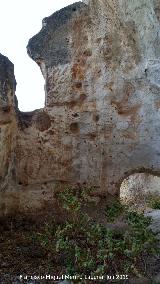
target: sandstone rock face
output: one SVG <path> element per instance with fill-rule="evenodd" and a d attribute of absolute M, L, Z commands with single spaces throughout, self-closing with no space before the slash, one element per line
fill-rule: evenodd
<path fill-rule="evenodd" d="M 14 75 L 14 67 L 12 63 L 8 59 L 8 58 L 0 54 L 0 166 L 1 164 L 0 171 L 0 213 L 5 211 L 7 206 L 11 207 L 10 201 L 6 203 L 6 191 L 10 190 L 12 191 L 15 189 L 16 192 L 16 187 L 12 186 L 15 184 L 16 177 L 15 168 L 15 156 L 16 138 L 17 132 L 16 109 L 17 107 L 16 102 L 16 98 L 14 94 L 16 86 L 16 83 Z"/>
<path fill-rule="evenodd" d="M 10 184 L 14 183 L 14 188 L 16 196 L 15 206 L 20 210 L 31 210 L 48 206 L 54 207 L 54 192 L 61 186 L 78 184 L 96 187 L 99 194 L 106 194 L 118 195 L 121 183 L 126 176 L 138 172 L 147 172 L 160 175 L 160 152 L 159 147 L 160 123 L 160 1 L 142 0 L 137 1 L 127 0 L 90 0 L 76 3 L 65 8 L 44 19 L 42 30 L 30 40 L 27 49 L 30 56 L 40 67 L 45 79 L 45 108 L 31 113 L 21 113 L 12 115 L 12 122 L 17 121 L 16 127 L 10 127 L 9 134 L 15 129 L 16 141 L 16 146 L 9 140 L 9 146 L 4 141 L 8 157 L 14 153 L 14 163 L 15 181 L 10 172 L 10 180 L 5 190 L 5 194 L 10 191 Z M 3 176 L 6 176 L 6 172 L 9 166 L 5 164 Z M 4 200 L 4 193 L 0 192 L 0 199 Z M 4 149 L 2 148 L 0 159 L 3 159 Z M 5 161 L 11 163 L 13 157 Z M 4 137 L 8 137 L 6 131 Z M 9 151 L 11 147 L 15 148 Z"/>

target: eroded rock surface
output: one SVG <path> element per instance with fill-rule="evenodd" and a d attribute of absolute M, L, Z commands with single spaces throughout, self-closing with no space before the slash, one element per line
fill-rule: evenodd
<path fill-rule="evenodd" d="M 0 212 L 6 212 L 6 207 L 12 207 L 10 199 L 7 202 L 6 193 L 9 189 L 12 196 L 12 191 L 17 191 L 15 183 L 16 182 L 15 161 L 15 150 L 16 144 L 17 126 L 16 115 L 17 107 L 16 98 L 14 94 L 15 93 L 16 83 L 14 75 L 14 67 L 12 63 L 8 59 L 8 58 L 0 54 L 0 166 L 0 208 Z"/>
<path fill-rule="evenodd" d="M 158 234 L 156 235 L 159 240 L 160 240 L 160 210 L 151 210 L 150 212 L 146 212 L 145 215 L 146 216 L 152 218 L 152 222 L 150 226 L 150 227 L 154 233 Z"/>
<path fill-rule="evenodd" d="M 140 172 L 147 172 L 160 175 L 160 152 L 159 148 L 160 124 L 160 1 L 144 0 L 135 1 L 129 0 L 90 0 L 76 3 L 65 8 L 44 19 L 42 30 L 30 40 L 27 49 L 30 56 L 40 67 L 45 79 L 45 108 L 31 113 L 12 113 L 14 103 L 10 101 L 11 110 L 0 110 L 0 117 L 11 118 L 10 122 L 2 127 L 8 127 L 3 137 L 0 158 L 4 165 L 1 169 L 3 178 L 7 176 L 5 192 L 1 190 L 0 197 L 0 204 L 4 202 L 4 195 L 10 197 L 11 183 L 15 194 L 13 203 L 18 210 L 33 210 L 50 206 L 54 208 L 55 200 L 54 193 L 58 188 L 67 184 L 93 186 L 97 187 L 97 194 L 119 194 L 120 185 L 124 178 L 133 173 Z M 7 134 L 16 137 L 16 145 L 7 138 Z M 11 168 L 7 163 L 14 165 L 14 170 L 9 170 L 9 179 L 6 172 Z M 1 106 L 8 104 L 3 102 L 3 92 L 1 88 Z M 5 90 L 6 99 L 10 97 Z M 9 211 L 9 206 L 6 201 L 5 205 Z M 10 126 L 16 121 L 15 127 Z M 4 152 L 8 153 L 3 159 Z M 3 78 L 7 76 L 3 71 Z M 11 90 L 14 92 L 14 85 Z M 10 76 L 14 76 L 12 71 Z"/>

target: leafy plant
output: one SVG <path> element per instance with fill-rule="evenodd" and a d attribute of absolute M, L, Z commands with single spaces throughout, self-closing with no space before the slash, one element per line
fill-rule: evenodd
<path fill-rule="evenodd" d="M 107 218 L 107 219 L 109 222 L 113 222 L 118 216 L 122 214 L 127 207 L 121 204 L 120 201 L 116 200 L 115 201 L 111 203 L 112 204 L 106 206 L 105 214 Z"/>
<path fill-rule="evenodd" d="M 152 231 L 148 227 L 152 219 L 144 218 L 143 214 L 139 214 L 135 212 L 129 212 L 126 207 L 123 206 L 119 203 L 117 201 L 107 208 L 105 212 L 107 219 L 113 220 L 123 212 L 125 221 L 128 227 L 126 231 L 117 233 L 114 229 L 110 229 L 106 226 L 90 218 L 88 214 L 83 212 L 83 207 L 89 199 L 85 190 L 86 189 L 78 190 L 78 191 L 68 188 L 59 194 L 59 201 L 69 215 L 69 220 L 65 220 L 62 224 L 53 227 L 47 225 L 43 234 L 38 237 L 42 247 L 56 255 L 57 258 L 63 259 L 63 263 L 66 268 L 66 272 L 72 275 L 91 275 L 114 274 L 131 273 L 134 275 L 140 275 L 141 273 L 138 268 L 138 259 L 145 253 L 150 253 L 155 254 L 158 252 L 154 249 L 156 242 L 156 237 Z"/>

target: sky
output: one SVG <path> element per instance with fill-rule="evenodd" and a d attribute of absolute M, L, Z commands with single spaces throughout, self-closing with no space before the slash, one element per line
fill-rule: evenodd
<path fill-rule="evenodd" d="M 16 81 L 17 81 L 17 88 L 16 93 L 18 100 L 19 109 L 22 111 L 31 111 L 35 109 L 42 108 L 44 105 L 45 96 L 44 89 L 44 80 L 39 67 L 27 54 L 26 47 L 30 38 L 40 31 L 42 24 L 42 19 L 49 16 L 56 11 L 66 6 L 76 2 L 76 0 L 0 0 L 0 53 L 8 57 L 10 61 L 14 64 Z"/>

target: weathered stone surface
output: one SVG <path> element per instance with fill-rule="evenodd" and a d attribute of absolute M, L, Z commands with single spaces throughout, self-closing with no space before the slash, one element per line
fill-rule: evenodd
<path fill-rule="evenodd" d="M 144 170 L 159 170 L 158 145 L 159 136 L 158 125 L 159 111 L 156 106 L 159 92 L 158 72 L 159 64 L 159 25 L 152 1 L 141 1 L 136 2 L 130 1 L 89 1 L 89 6 L 82 5 L 72 16 L 72 20 L 64 24 L 67 30 L 66 35 L 69 39 L 67 48 L 71 56 L 69 62 L 60 62 L 56 66 L 52 61 L 48 66 L 48 58 L 52 57 L 52 48 L 45 47 L 39 39 L 43 36 L 44 29 L 29 42 L 29 50 L 34 60 L 41 59 L 45 70 L 46 86 L 46 107 L 55 117 L 55 124 L 60 126 L 58 136 L 62 142 L 68 137 L 68 145 L 72 150 L 70 157 L 70 178 L 73 182 L 90 183 L 98 186 L 104 191 L 115 193 L 119 190 L 117 186 L 122 178 L 130 172 Z M 61 46 L 60 32 L 58 38 L 53 36 L 53 32 L 46 20 L 45 30 L 53 44 Z M 56 21 L 56 14 L 48 18 L 50 23 Z M 61 26 L 58 22 L 55 26 L 58 31 Z M 37 49 L 37 41 L 39 44 Z"/>
<path fill-rule="evenodd" d="M 150 217 L 152 218 L 152 222 L 150 226 L 150 227 L 153 231 L 154 232 L 157 234 L 157 237 L 160 241 L 160 210 L 151 210 L 150 212 L 146 212 L 145 215 L 146 216 Z"/>
<path fill-rule="evenodd" d="M 8 59 L 8 58 L 0 54 L 0 166 L 1 164 L 0 171 L 0 196 L 2 192 L 2 197 L 0 197 L 0 213 L 5 211 L 6 207 L 5 200 L 5 191 L 14 184 L 15 180 L 15 157 L 14 152 L 16 144 L 17 125 L 16 120 L 16 99 L 14 94 L 16 86 L 16 83 L 14 75 L 14 67 L 12 63 Z"/>
<path fill-rule="evenodd" d="M 72 18 L 74 13 L 81 9 L 84 5 L 80 2 L 79 2 L 62 9 L 51 16 L 47 18 L 44 18 L 42 23 L 43 27 L 40 33 L 32 38 L 29 42 L 28 47 L 28 53 L 37 63 L 41 65 L 41 60 L 44 61 L 45 59 L 45 67 L 49 68 L 50 67 L 56 66 L 60 64 L 63 65 L 69 63 L 71 60 L 71 50 L 69 44 L 70 38 L 70 31 L 72 23 Z"/>
<path fill-rule="evenodd" d="M 14 170 L 16 174 L 12 204 L 17 204 L 18 209 L 27 210 L 44 207 L 48 204 L 54 204 L 54 193 L 58 187 L 68 184 L 83 184 L 97 187 L 97 194 L 119 194 L 120 185 L 124 178 L 133 173 L 142 172 L 147 172 L 160 175 L 160 153 L 159 149 L 160 123 L 160 80 L 159 76 L 160 68 L 160 26 L 159 17 L 160 5 L 159 1 L 147 0 L 134 1 L 130 0 L 89 0 L 71 5 L 43 20 L 43 29 L 28 42 L 28 53 L 39 65 L 45 79 L 45 106 L 43 110 L 37 110 L 29 114 L 22 113 L 18 115 L 18 129 L 16 133 L 16 146 L 14 152 Z M 10 192 L 11 188 L 8 181 L 5 193 L 1 192 L 0 199 L 6 198 L 6 205 L 11 196 Z M 24 202 L 24 194 L 29 203 Z M 44 200 L 43 190 L 45 192 L 46 202 Z M 4 168 L 8 169 L 8 165 Z"/>

